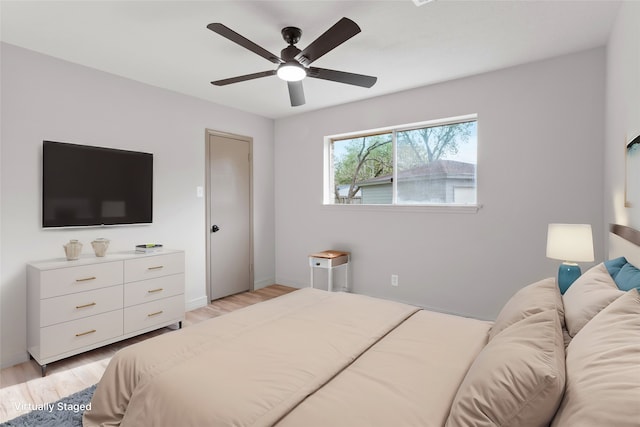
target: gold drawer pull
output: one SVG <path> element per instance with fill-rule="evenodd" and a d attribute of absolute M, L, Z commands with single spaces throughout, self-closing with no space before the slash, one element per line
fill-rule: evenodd
<path fill-rule="evenodd" d="M 158 288 L 156 289 L 148 290 L 148 293 L 154 293 L 163 291 L 163 288 Z"/>
<path fill-rule="evenodd" d="M 94 280 L 97 278 L 94 276 L 85 278 L 77 279 L 76 278 L 76 282 L 84 282 Z"/>
<path fill-rule="evenodd" d="M 76 306 L 76 309 L 80 309 L 89 307 L 97 305 L 96 304 L 96 302 L 91 302 L 93 303 L 90 303 L 82 305 Z"/>
<path fill-rule="evenodd" d="M 163 265 L 158 266 L 148 267 L 148 270 L 155 270 L 162 269 L 163 267 Z"/>
<path fill-rule="evenodd" d="M 163 310 L 160 310 L 160 311 L 148 314 L 148 317 L 152 317 L 163 313 Z"/>
<path fill-rule="evenodd" d="M 97 331 L 94 329 L 84 332 L 75 334 L 76 337 L 78 337 L 94 333 Z"/>

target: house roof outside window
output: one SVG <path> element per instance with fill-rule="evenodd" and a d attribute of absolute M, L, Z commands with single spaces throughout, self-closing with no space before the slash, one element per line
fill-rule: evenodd
<path fill-rule="evenodd" d="M 450 160 L 444 160 L 440 159 L 429 163 L 423 166 L 405 170 L 398 171 L 398 181 L 422 180 L 451 179 L 468 179 L 474 177 L 476 173 L 476 165 L 474 164 Z M 355 183 L 360 187 L 370 186 L 375 185 L 388 184 L 392 182 L 392 175 L 388 174 Z"/>

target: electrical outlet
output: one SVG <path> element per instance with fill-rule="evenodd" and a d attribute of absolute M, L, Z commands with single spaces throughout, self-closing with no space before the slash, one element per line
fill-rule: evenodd
<path fill-rule="evenodd" d="M 400 286 L 399 285 L 399 279 L 397 274 L 392 274 L 391 277 L 391 286 L 396 287 Z"/>

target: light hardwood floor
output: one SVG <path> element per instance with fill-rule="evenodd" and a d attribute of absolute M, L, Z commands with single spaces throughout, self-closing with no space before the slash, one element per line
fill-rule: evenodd
<path fill-rule="evenodd" d="M 124 347 L 160 334 L 172 332 L 168 327 L 100 348 L 47 365 L 47 377 L 41 377 L 39 366 L 32 360 L 0 371 L 0 422 L 4 422 L 27 412 L 24 405 L 35 405 L 53 402 L 90 386 L 98 382 L 111 358 L 116 351 Z M 207 306 L 186 313 L 184 327 L 263 301 L 283 295 L 297 289 L 279 285 L 273 285 L 258 290 L 239 294 L 217 300 Z"/>

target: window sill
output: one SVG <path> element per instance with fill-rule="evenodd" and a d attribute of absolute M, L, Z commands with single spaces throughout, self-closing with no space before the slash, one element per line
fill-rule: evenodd
<path fill-rule="evenodd" d="M 364 212 L 408 212 L 429 213 L 452 214 L 475 214 L 484 206 L 480 204 L 470 205 L 379 205 L 355 204 L 351 205 L 347 204 L 323 204 L 322 209 L 337 211 Z"/>

